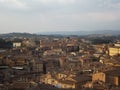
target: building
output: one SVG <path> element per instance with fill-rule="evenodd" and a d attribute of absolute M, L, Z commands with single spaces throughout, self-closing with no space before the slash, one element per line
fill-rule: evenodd
<path fill-rule="evenodd" d="M 105 73 L 101 72 L 97 73 L 96 73 L 92 75 L 92 81 L 101 81 L 106 82 L 105 77 Z"/>
<path fill-rule="evenodd" d="M 91 81 L 91 77 L 84 75 L 77 75 L 70 73 L 72 74 L 68 73 L 60 73 L 52 74 L 48 73 L 48 74 L 41 76 L 40 81 L 41 82 L 43 83 L 52 85 L 59 88 L 66 89 L 72 89 L 81 88 L 83 84 L 84 84 L 88 81 Z"/>
<path fill-rule="evenodd" d="M 13 42 L 13 47 L 16 48 L 23 46 L 22 45 L 22 43 L 20 42 Z"/>
<path fill-rule="evenodd" d="M 120 47 L 109 47 L 109 55 L 112 56 L 119 55 L 120 53 Z"/>
<path fill-rule="evenodd" d="M 30 83 L 24 82 L 15 82 L 12 84 L 13 85 L 9 87 L 9 90 L 30 90 Z"/>
<path fill-rule="evenodd" d="M 120 42 L 118 42 L 113 45 L 115 46 L 120 47 Z"/>
<path fill-rule="evenodd" d="M 118 86 L 120 86 L 120 71 L 118 70 L 111 70 L 109 71 L 103 72 L 99 72 L 92 75 L 92 79 L 93 83 L 95 81 L 100 81 L 110 84 Z"/>

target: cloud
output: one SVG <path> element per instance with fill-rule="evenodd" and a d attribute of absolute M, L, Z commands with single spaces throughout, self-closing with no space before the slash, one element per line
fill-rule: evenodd
<path fill-rule="evenodd" d="M 120 1 L 118 0 L 98 0 L 102 2 L 102 6 L 109 8 L 111 8 L 120 9 Z"/>
<path fill-rule="evenodd" d="M 27 31 L 31 30 L 31 32 L 37 32 L 40 30 L 47 30 L 45 31 L 54 30 L 74 30 L 79 29 L 77 30 L 92 29 L 97 29 L 102 28 L 100 29 L 109 28 L 120 28 L 120 25 L 118 25 L 120 22 L 120 0 L 0 0 L 0 25 L 2 32 L 5 30 L 6 30 L 6 32 L 10 30 L 12 31 L 13 30 L 18 31 L 16 30 L 23 31 Z M 7 28 L 6 26 L 7 24 Z"/>
<path fill-rule="evenodd" d="M 65 4 L 72 3 L 73 3 L 77 0 L 35 0 L 37 1 L 44 4 L 55 3 Z"/>
<path fill-rule="evenodd" d="M 120 8 L 120 1 L 118 0 L 0 0 L 0 6 L 9 7 L 7 8 L 13 7 L 11 8 L 15 8 L 19 9 L 17 8 L 22 8 L 22 9 L 30 7 L 31 9 L 38 8 L 46 7 L 47 4 L 47 7 L 54 7 L 52 8 L 62 7 L 62 5 L 65 5 L 69 7 L 69 8 L 76 7 L 80 9 L 83 8 L 85 8 L 89 10 L 90 9 L 94 9 L 100 7 L 105 9 L 105 8 L 109 9 L 107 8 Z M 70 6 L 71 4 L 72 6 L 72 7 Z"/>
<path fill-rule="evenodd" d="M 109 4 L 109 7 L 114 8 L 120 9 L 120 3 L 116 3 L 112 4 Z"/>
<path fill-rule="evenodd" d="M 27 4 L 21 0 L 0 0 L 0 5 L 2 5 L 3 7 L 7 7 L 10 8 L 8 7 L 17 8 L 27 8 Z"/>

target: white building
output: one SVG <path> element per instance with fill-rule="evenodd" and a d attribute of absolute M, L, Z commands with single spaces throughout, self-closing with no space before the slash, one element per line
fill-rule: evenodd
<path fill-rule="evenodd" d="M 22 43 L 20 42 L 13 42 L 13 47 L 16 48 L 21 47 Z"/>

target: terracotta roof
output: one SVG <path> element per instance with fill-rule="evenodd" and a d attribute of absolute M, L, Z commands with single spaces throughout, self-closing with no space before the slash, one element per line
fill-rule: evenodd
<path fill-rule="evenodd" d="M 120 71 L 118 70 L 112 70 L 104 72 L 106 75 L 115 76 L 120 76 Z"/>
<path fill-rule="evenodd" d="M 24 89 L 29 88 L 30 84 L 31 83 L 23 82 L 15 82 L 12 84 L 12 88 L 15 88 L 22 89 L 20 88 Z"/>

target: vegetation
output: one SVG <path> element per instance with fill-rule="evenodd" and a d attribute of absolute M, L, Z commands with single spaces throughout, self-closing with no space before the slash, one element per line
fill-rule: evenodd
<path fill-rule="evenodd" d="M 10 41 L 6 41 L 2 39 L 0 39 L 0 48 L 7 49 L 7 48 L 11 48 L 12 46 L 12 42 Z"/>
<path fill-rule="evenodd" d="M 114 42 L 110 39 L 102 38 L 97 38 L 92 40 L 92 44 L 108 44 Z"/>

